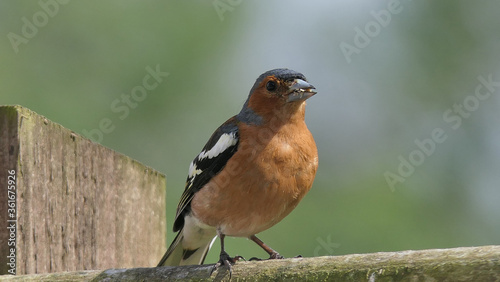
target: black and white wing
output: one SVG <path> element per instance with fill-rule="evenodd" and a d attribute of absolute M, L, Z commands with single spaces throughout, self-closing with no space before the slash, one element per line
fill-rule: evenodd
<path fill-rule="evenodd" d="M 237 150 L 239 142 L 239 135 L 235 117 L 232 117 L 223 124 L 215 131 L 198 156 L 191 162 L 185 188 L 178 206 L 173 228 L 175 233 L 184 226 L 184 218 L 185 214 L 189 213 L 191 209 L 190 205 L 195 193 L 199 191 L 206 184 L 223 169 L 227 162 Z"/>

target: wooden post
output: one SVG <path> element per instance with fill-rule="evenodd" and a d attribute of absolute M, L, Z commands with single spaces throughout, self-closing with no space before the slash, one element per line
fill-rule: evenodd
<path fill-rule="evenodd" d="M 25 108 L 18 106 L 0 106 L 0 274 L 11 273 L 12 249 L 10 238 L 16 234 L 15 261 L 17 274 L 28 274 L 113 268 L 146 267 L 156 265 L 165 250 L 166 223 L 165 206 L 166 181 L 164 175 L 136 161 L 87 139 Z M 9 199 L 15 196 L 16 200 L 9 208 Z M 15 223 L 16 229 L 7 229 Z M 15 183 L 8 181 L 15 178 Z"/>

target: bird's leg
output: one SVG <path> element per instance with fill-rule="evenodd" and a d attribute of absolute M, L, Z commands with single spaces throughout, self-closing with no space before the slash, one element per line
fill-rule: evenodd
<path fill-rule="evenodd" d="M 254 235 L 248 237 L 263 249 L 270 255 L 270 258 L 268 259 L 283 259 L 284 257 L 282 256 L 277 252 L 268 246 L 262 241 Z M 259 259 L 254 257 L 249 260 L 262 260 L 260 259 Z"/>
<path fill-rule="evenodd" d="M 244 259 L 243 257 L 239 256 L 231 257 L 226 253 L 224 245 L 224 241 L 225 235 L 223 234 L 219 234 L 221 245 L 220 260 L 215 264 L 213 269 L 212 270 L 211 274 L 215 271 L 222 265 L 226 266 L 229 270 L 230 275 L 230 279 L 232 275 L 232 266 L 234 263 L 240 259 Z"/>

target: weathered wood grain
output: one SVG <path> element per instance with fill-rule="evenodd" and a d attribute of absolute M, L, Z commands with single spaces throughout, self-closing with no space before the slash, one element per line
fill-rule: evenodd
<path fill-rule="evenodd" d="M 17 178 L 17 274 L 45 273 L 94 269 L 144 267 L 155 265 L 165 250 L 166 219 L 165 210 L 165 177 L 153 169 L 101 145 L 95 143 L 25 108 L 18 106 L 1 106 L 0 111 L 0 221 L 0 273 L 5 273 L 6 239 L 9 234 L 5 233 L 6 211 L 6 174 L 8 169 L 15 169 Z"/>

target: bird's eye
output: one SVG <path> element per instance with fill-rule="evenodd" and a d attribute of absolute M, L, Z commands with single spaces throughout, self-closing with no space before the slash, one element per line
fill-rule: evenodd
<path fill-rule="evenodd" d="M 276 82 L 272 81 L 268 81 L 266 85 L 266 89 L 269 91 L 275 91 L 277 87 Z"/>

